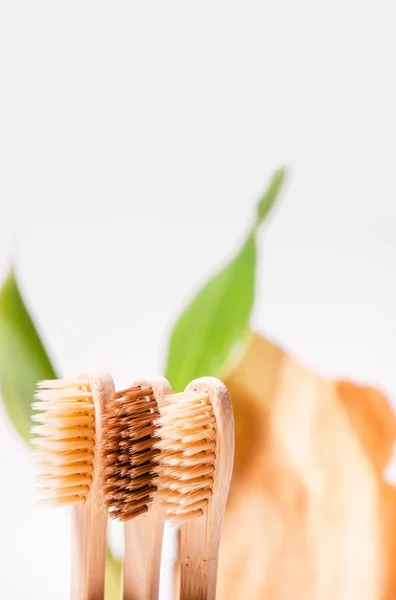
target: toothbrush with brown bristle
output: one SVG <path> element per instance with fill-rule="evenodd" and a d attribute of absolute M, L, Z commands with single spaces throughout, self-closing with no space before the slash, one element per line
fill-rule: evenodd
<path fill-rule="evenodd" d="M 227 388 L 217 379 L 207 377 L 198 379 L 189 384 L 184 392 L 165 397 L 158 423 L 159 427 L 157 435 L 161 438 L 156 445 L 160 452 L 160 464 L 158 486 L 158 494 L 166 512 L 166 519 L 172 524 L 181 525 L 180 546 L 180 600 L 215 600 L 220 536 L 232 473 L 234 453 L 234 424 L 232 407 Z"/>
<path fill-rule="evenodd" d="M 33 405 L 33 410 L 40 412 L 32 417 L 34 421 L 40 423 L 32 428 L 32 433 L 40 436 L 32 440 L 38 460 L 40 494 L 43 501 L 53 505 L 70 505 L 72 509 L 72 523 L 71 600 L 103 600 L 105 572 L 106 550 L 107 512 L 101 488 L 101 461 L 100 454 L 97 450 L 101 442 L 101 417 L 107 403 L 115 392 L 112 377 L 106 372 L 82 372 L 74 379 L 62 379 L 38 382 L 35 397 L 37 401 Z"/>
<path fill-rule="evenodd" d="M 159 450 L 154 448 L 156 425 L 163 396 L 173 393 L 169 382 L 161 376 L 153 376 L 135 381 L 129 389 L 116 393 L 109 404 L 104 418 L 105 422 L 102 444 L 102 458 L 104 466 L 104 480 L 103 485 L 105 500 L 110 516 L 125 522 L 125 552 L 123 582 L 123 600 L 158 600 L 159 582 L 164 519 L 156 496 L 158 460 Z"/>

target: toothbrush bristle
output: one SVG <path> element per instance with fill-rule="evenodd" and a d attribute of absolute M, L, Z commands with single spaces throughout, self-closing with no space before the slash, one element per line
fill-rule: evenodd
<path fill-rule="evenodd" d="M 104 469 L 104 476 L 103 487 L 105 503 L 111 517 L 123 521 L 127 521 L 146 512 L 152 500 L 153 494 L 157 489 L 153 482 L 156 477 L 158 450 L 153 448 L 155 427 L 154 422 L 159 417 L 158 406 L 151 388 L 142 388 L 138 386 L 116 393 L 108 405 L 104 419 L 102 446 L 102 458 Z"/>
<path fill-rule="evenodd" d="M 175 524 L 203 515 L 212 493 L 214 465 L 216 454 L 216 421 L 210 399 L 208 394 L 189 391 L 184 393 L 165 396 L 160 416 L 157 422 L 158 428 L 155 435 L 159 438 L 154 446 L 160 450 L 158 473 L 159 477 L 157 482 L 159 495 L 166 514 L 166 519 Z"/>
<path fill-rule="evenodd" d="M 39 437 L 32 438 L 38 469 L 37 481 L 40 497 L 43 502 L 54 505 L 64 505 L 84 503 L 89 492 L 92 476 L 95 436 L 94 403 L 89 383 L 85 381 L 60 379 L 49 381 L 39 381 L 35 395 L 36 402 L 32 404 L 33 411 L 39 411 L 31 417 L 36 424 L 31 428 L 31 432 Z"/>

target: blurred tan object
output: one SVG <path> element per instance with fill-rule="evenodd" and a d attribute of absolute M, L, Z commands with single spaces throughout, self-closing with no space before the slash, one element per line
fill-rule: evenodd
<path fill-rule="evenodd" d="M 236 430 L 236 452 L 234 472 L 221 543 L 218 597 L 223 600 L 395 600 L 396 593 L 396 490 L 383 481 L 382 472 L 391 457 L 393 444 L 396 438 L 396 421 L 386 398 L 378 391 L 349 383 L 326 380 L 303 366 L 276 346 L 256 335 L 252 335 L 247 351 L 236 368 L 224 379 L 233 401 Z"/>

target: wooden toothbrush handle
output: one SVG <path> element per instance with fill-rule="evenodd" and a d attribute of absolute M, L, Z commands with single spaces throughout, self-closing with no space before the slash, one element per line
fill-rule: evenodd
<path fill-rule="evenodd" d="M 123 581 L 123 600 L 158 600 L 161 557 L 164 523 L 162 519 L 158 517 L 158 502 L 154 498 L 152 505 L 147 513 L 133 519 L 125 524 L 125 555 Z"/>
<path fill-rule="evenodd" d="M 123 600 L 158 600 L 161 558 L 164 524 L 163 512 L 160 507 L 159 499 L 155 494 L 146 513 L 130 520 L 125 525 L 125 552 L 123 582 Z M 159 406 L 161 406 L 165 395 L 173 393 L 170 384 L 163 376 L 152 375 L 133 381 L 132 387 L 140 386 L 141 388 L 150 387 Z"/>
<path fill-rule="evenodd" d="M 88 372 L 77 375 L 81 379 L 90 381 L 95 409 L 95 445 L 93 462 L 92 481 L 85 504 L 75 505 L 72 510 L 71 600 L 104 600 L 106 553 L 106 539 L 108 516 L 101 487 L 101 474 L 102 464 L 99 449 L 101 441 L 102 425 L 102 413 L 114 392 L 114 384 L 109 372 Z"/>
<path fill-rule="evenodd" d="M 209 395 L 216 421 L 216 442 L 212 494 L 202 516 L 197 517 L 183 523 L 181 527 L 181 546 L 180 550 L 181 570 L 181 585 L 180 600 L 215 600 L 218 564 L 218 558 L 221 530 L 232 473 L 234 454 L 234 422 L 231 402 L 227 389 L 221 381 L 211 377 L 204 377 L 193 381 L 187 386 L 186 391 L 203 392 Z"/>
<path fill-rule="evenodd" d="M 72 512 L 72 554 L 71 577 L 71 600 L 104 600 L 104 588 L 106 553 L 106 542 L 107 512 L 100 507 L 93 506 L 88 500 L 86 504 L 73 507 Z"/>
<path fill-rule="evenodd" d="M 180 567 L 180 600 L 215 600 L 216 596 L 216 590 L 218 563 L 218 552 L 220 537 L 220 530 L 215 531 L 206 518 L 202 516 L 187 522 L 181 526 Z"/>

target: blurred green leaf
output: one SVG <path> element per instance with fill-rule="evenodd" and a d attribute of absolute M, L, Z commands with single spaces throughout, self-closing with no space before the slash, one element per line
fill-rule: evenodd
<path fill-rule="evenodd" d="M 256 217 L 252 229 L 237 255 L 222 269 L 206 283 L 187 307 L 175 325 L 170 340 L 168 354 L 167 376 L 175 390 L 180 391 L 194 378 L 206 375 L 219 376 L 223 373 L 241 351 L 249 333 L 249 323 L 254 300 L 255 288 L 256 242 L 256 233 L 260 224 L 264 221 L 274 204 L 284 181 L 285 171 L 281 169 L 275 172 L 266 191 L 258 203 Z"/>
<path fill-rule="evenodd" d="M 14 273 L 11 270 L 0 292 L 0 379 L 3 401 L 9 415 L 16 430 L 24 440 L 28 441 L 30 437 L 29 430 L 31 426 L 31 406 L 36 382 L 40 379 L 54 379 L 56 375 L 32 320 L 26 308 L 20 293 Z"/>
<path fill-rule="evenodd" d="M 106 558 L 106 566 L 105 589 L 105 596 L 106 600 L 121 600 L 121 584 L 122 562 L 114 558 L 108 545 L 107 547 Z"/>
<path fill-rule="evenodd" d="M 257 212 L 256 221 L 254 229 L 257 230 L 257 228 L 265 219 L 269 213 L 273 206 L 278 196 L 284 181 L 286 173 L 285 169 L 279 169 L 274 173 L 269 185 L 266 191 L 262 197 L 259 201 L 257 207 Z"/>

